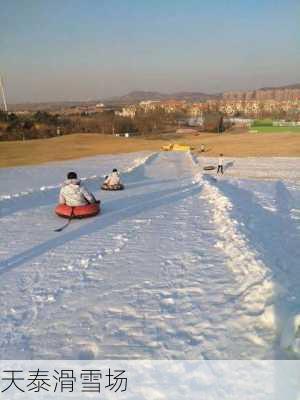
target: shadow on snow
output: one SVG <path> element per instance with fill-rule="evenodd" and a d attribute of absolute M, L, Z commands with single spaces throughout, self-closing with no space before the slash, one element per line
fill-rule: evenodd
<path fill-rule="evenodd" d="M 29 261 L 45 253 L 69 242 L 78 239 L 82 236 L 91 234 L 95 232 L 116 224 L 124 220 L 135 216 L 142 212 L 148 211 L 161 206 L 168 205 L 195 195 L 200 193 L 201 189 L 198 185 L 188 185 L 170 189 L 151 192 L 141 195 L 130 197 L 129 195 L 123 202 L 119 199 L 108 203 L 103 209 L 109 211 L 98 218 L 95 218 L 92 222 L 85 224 L 77 229 L 51 239 L 43 243 L 37 245 L 0 263 L 0 273 L 4 273 Z"/>

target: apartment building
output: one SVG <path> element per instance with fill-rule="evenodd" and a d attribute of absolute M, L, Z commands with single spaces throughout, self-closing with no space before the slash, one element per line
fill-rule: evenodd
<path fill-rule="evenodd" d="M 123 107 L 121 111 L 116 111 L 115 114 L 119 116 L 133 119 L 135 117 L 137 110 L 137 106 L 135 105 L 129 105 L 131 106 Z"/>

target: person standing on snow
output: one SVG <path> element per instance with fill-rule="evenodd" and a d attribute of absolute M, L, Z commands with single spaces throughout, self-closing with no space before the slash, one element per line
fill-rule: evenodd
<path fill-rule="evenodd" d="M 217 174 L 221 173 L 223 176 L 224 170 L 223 166 L 224 164 L 223 156 L 222 152 L 219 156 L 218 163 Z"/>
<path fill-rule="evenodd" d="M 121 184 L 120 176 L 118 171 L 117 169 L 113 169 L 112 173 L 105 179 L 104 183 L 109 186 L 116 186 Z"/>
<path fill-rule="evenodd" d="M 67 179 L 64 183 L 60 191 L 59 198 L 59 203 L 69 205 L 67 206 L 74 207 L 94 203 L 96 202 L 94 195 L 87 190 L 81 183 L 80 179 L 78 179 L 76 172 L 69 172 L 67 175 Z"/>

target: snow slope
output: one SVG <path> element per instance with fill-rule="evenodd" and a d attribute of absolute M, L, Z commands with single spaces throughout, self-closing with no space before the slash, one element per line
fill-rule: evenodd
<path fill-rule="evenodd" d="M 44 166 L 1 170 L 0 226 L 1 230 L 0 259 L 0 358 L 75 358 L 224 359 L 273 358 L 295 357 L 300 353 L 296 336 L 300 308 L 299 279 L 299 260 L 300 193 L 296 172 L 291 180 L 285 172 L 299 169 L 299 159 L 285 159 L 280 179 L 280 167 L 272 177 L 274 159 L 248 160 L 237 179 L 228 167 L 225 176 L 217 179 L 209 174 L 202 174 L 203 159 L 194 160 L 189 154 L 172 153 L 108 156 Z M 68 169 L 79 169 L 87 184 L 102 201 L 102 214 L 94 219 L 73 221 L 66 230 L 58 234 L 52 230 L 63 223 L 53 212 L 61 178 Z M 100 177 L 116 165 L 123 170 L 126 189 L 122 192 L 99 192 Z M 269 180 L 251 179 L 253 166 L 267 171 Z"/>

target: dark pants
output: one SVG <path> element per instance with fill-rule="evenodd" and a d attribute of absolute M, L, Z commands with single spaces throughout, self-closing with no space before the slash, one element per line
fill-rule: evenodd
<path fill-rule="evenodd" d="M 224 173 L 223 169 L 223 165 L 218 165 L 217 174 L 221 173 L 222 175 Z"/>

